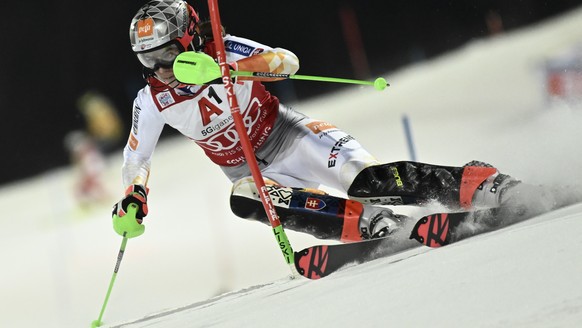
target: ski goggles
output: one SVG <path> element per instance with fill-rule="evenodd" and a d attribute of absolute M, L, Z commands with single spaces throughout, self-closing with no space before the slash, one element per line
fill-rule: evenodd
<path fill-rule="evenodd" d="M 169 45 L 152 51 L 137 53 L 137 56 L 142 65 L 146 67 L 155 71 L 160 68 L 172 68 L 173 63 L 176 58 L 181 52 L 177 44 L 173 43 Z"/>

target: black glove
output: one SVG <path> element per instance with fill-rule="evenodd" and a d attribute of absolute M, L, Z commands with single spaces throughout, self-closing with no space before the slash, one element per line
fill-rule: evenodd
<path fill-rule="evenodd" d="M 143 218 L 148 214 L 147 197 L 149 189 L 140 184 L 134 184 L 129 186 L 126 190 L 125 197 L 113 206 L 113 211 L 111 216 L 116 215 L 119 217 L 123 217 L 127 213 L 129 204 L 133 203 L 138 205 L 139 208 L 136 214 L 136 218 L 137 222 L 141 224 Z"/>

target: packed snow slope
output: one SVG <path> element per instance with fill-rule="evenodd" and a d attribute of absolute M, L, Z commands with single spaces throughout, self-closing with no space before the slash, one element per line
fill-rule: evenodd
<path fill-rule="evenodd" d="M 582 205 L 573 205 L 509 227 L 436 250 L 420 247 L 363 265 L 349 267 L 322 280 L 288 279 L 289 272 L 269 227 L 233 217 L 227 204 L 231 185 L 192 142 L 179 138 L 162 142 L 154 155 L 145 235 L 130 240 L 104 317 L 105 327 L 346 327 L 350 326 L 525 327 L 577 327 L 582 325 Z M 582 42 L 582 9 L 525 30 L 473 42 L 440 58 L 386 74 L 391 86 L 381 93 L 371 88 L 357 88 L 295 105 L 296 109 L 316 118 L 331 122 L 350 133 L 383 162 L 409 159 L 400 117 L 409 116 L 419 161 L 448 165 L 461 165 L 476 158 L 494 164 L 503 172 L 533 184 L 568 185 L 574 192 L 582 191 L 582 107 L 578 102 L 565 107 L 547 102 L 543 69 L 545 61 Z M 122 193 L 119 170 L 121 163 L 120 155 L 109 159 L 108 178 L 111 200 L 84 210 L 76 206 L 70 194 L 75 174 L 69 168 L 1 188 L 0 271 L 0 316 L 3 327 L 87 327 L 98 317 L 113 270 L 121 239 L 111 228 L 110 207 Z M 288 231 L 290 241 L 296 250 L 319 242 L 312 237 Z M 431 209 L 393 208 L 418 215 Z"/>
<path fill-rule="evenodd" d="M 431 251 L 425 248 L 419 248 L 362 265 L 348 268 L 324 279 L 314 282 L 298 279 L 291 281 L 285 279 L 226 294 L 216 298 L 118 325 L 113 327 L 161 327 L 165 328 L 198 327 L 357 327 L 361 326 L 372 327 L 579 327 L 582 322 L 582 294 L 580 290 L 582 265 L 576 257 L 582 244 L 581 234 L 582 204 L 541 216 L 530 221 L 492 234 L 484 235 L 440 249 Z"/>

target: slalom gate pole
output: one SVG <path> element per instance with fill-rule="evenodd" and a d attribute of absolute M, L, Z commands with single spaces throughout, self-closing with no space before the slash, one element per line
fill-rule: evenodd
<path fill-rule="evenodd" d="M 208 0 L 208 4 L 213 36 L 216 47 L 216 53 L 222 76 L 222 80 L 225 87 L 235 126 L 244 154 L 247 164 L 249 167 L 256 187 L 258 191 L 265 211 L 272 228 L 278 244 L 286 261 L 290 266 L 293 276 L 297 275 L 294 263 L 294 253 L 289 241 L 277 214 L 274 206 L 264 182 L 263 177 L 257 163 L 252 145 L 248 136 L 240 110 L 230 73 L 230 68 L 226 62 L 226 55 L 222 33 L 222 26 L 218 6 L 218 0 Z"/>
<path fill-rule="evenodd" d="M 111 280 L 107 291 L 106 296 L 99 315 L 98 319 L 94 320 L 91 325 L 92 328 L 100 327 L 102 323 L 102 318 L 108 302 L 112 289 L 116 279 L 117 273 L 119 269 L 125 250 L 128 239 L 124 234 L 118 255 L 117 260 Z"/>
<path fill-rule="evenodd" d="M 410 156 L 411 161 L 417 161 L 417 158 L 413 139 L 412 135 L 412 131 L 409 116 L 405 114 L 402 117 L 402 121 L 406 139 L 409 152 Z"/>

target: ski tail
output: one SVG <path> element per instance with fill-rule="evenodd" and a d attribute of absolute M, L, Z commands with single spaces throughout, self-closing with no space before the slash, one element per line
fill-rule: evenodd
<path fill-rule="evenodd" d="M 525 211 L 523 207 L 515 207 L 510 206 L 460 212 L 442 213 L 436 213 L 425 216 L 418 220 L 411 232 L 410 239 L 414 239 L 426 246 L 435 248 L 444 246 L 475 235 L 489 231 L 501 228 L 508 225 L 513 224 L 533 216 L 532 213 Z"/>
<path fill-rule="evenodd" d="M 324 245 L 320 245 L 307 248 L 295 254 L 295 264 L 298 272 L 305 277 L 316 280 L 326 276 L 328 273 L 327 266 L 329 257 L 328 248 L 330 246 Z"/>
<path fill-rule="evenodd" d="M 417 222 L 411 234 L 410 239 L 414 239 L 424 245 L 431 247 L 438 247 L 446 245 L 450 242 L 449 225 L 448 213 L 439 213 L 437 214 L 429 215 L 422 218 Z"/>
<path fill-rule="evenodd" d="M 295 265 L 298 272 L 305 277 L 314 280 L 325 277 L 348 265 L 364 263 L 386 255 L 395 248 L 391 246 L 390 240 L 392 236 L 356 242 L 325 245 L 319 245 L 308 247 L 298 252 L 295 252 Z"/>
<path fill-rule="evenodd" d="M 455 231 L 462 221 L 466 220 L 471 212 L 460 212 L 458 213 L 437 213 L 425 216 L 418 220 L 413 229 L 409 238 L 414 239 L 424 245 L 435 248 L 447 245 L 454 241 L 455 237 Z"/>

